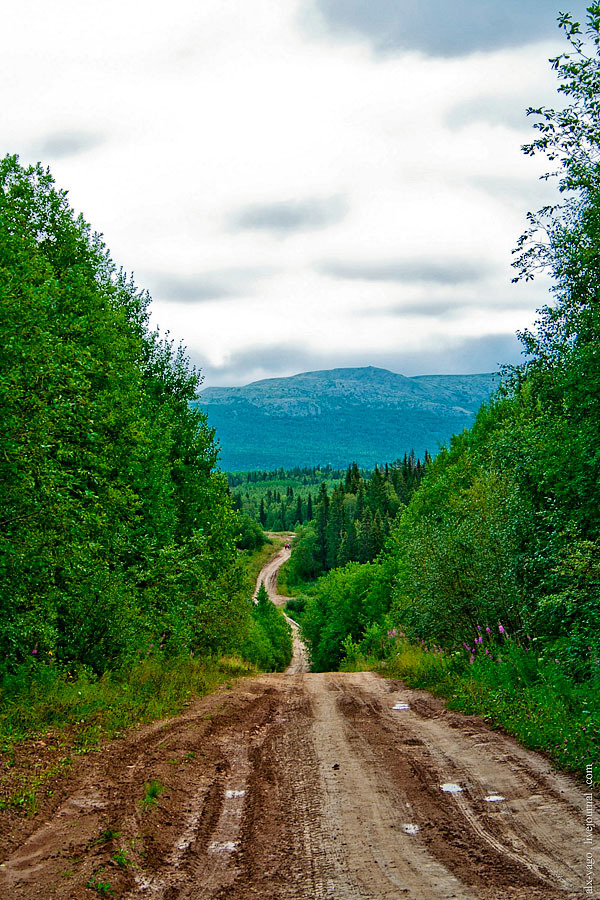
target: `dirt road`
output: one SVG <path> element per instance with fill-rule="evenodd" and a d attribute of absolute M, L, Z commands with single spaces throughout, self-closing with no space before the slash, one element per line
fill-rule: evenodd
<path fill-rule="evenodd" d="M 289 598 L 278 593 L 277 584 L 279 569 L 291 557 L 291 550 L 284 547 L 262 568 L 257 580 L 254 596 L 255 598 L 262 583 L 265 587 L 271 600 L 278 607 L 283 607 Z M 293 653 L 290 665 L 285 674 L 297 674 L 310 671 L 306 649 L 299 636 L 299 625 L 286 614 L 286 619 L 292 628 L 293 636 Z"/>
<path fill-rule="evenodd" d="M 151 900 L 316 900 L 476 900 L 555 900 L 595 895 L 585 892 L 584 789 L 556 773 L 545 759 L 522 749 L 515 741 L 489 730 L 481 720 L 447 712 L 441 701 L 370 673 L 342 674 L 298 673 L 245 678 L 230 689 L 197 701 L 180 716 L 136 730 L 98 753 L 82 758 L 41 820 L 7 820 L 1 839 L 4 850 L 0 874 L 0 897 L 84 900 L 98 895 Z M 153 778 L 165 788 L 155 802 L 143 805 L 144 787 Z"/>

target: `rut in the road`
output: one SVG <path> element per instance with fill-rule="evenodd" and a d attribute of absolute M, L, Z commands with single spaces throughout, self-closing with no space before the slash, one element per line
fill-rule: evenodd
<path fill-rule="evenodd" d="M 440 900 L 554 900 L 600 896 L 584 890 L 585 859 L 581 841 L 583 792 L 567 778 L 556 774 L 542 757 L 526 751 L 511 739 L 491 731 L 481 720 L 447 712 L 440 701 L 369 673 L 309 675 L 305 652 L 295 631 L 294 658 L 287 674 L 241 680 L 234 688 L 197 701 L 182 715 L 141 729 L 80 761 L 53 801 L 54 811 L 46 822 L 17 820 L 12 812 L 0 811 L 7 824 L 0 838 L 6 851 L 0 869 L 0 897 L 80 899 L 104 893 L 128 900 Z M 286 599 L 277 594 L 277 571 L 290 552 L 283 550 L 261 573 L 274 602 L 281 606 Z M 143 786 L 154 778 L 166 787 L 155 808 L 143 808 Z"/>
<path fill-rule="evenodd" d="M 256 897 L 286 900 L 439 900 L 452 897 L 458 900 L 553 900 L 583 896 L 583 853 L 579 836 L 581 791 L 567 778 L 554 774 L 546 760 L 522 749 L 512 740 L 489 730 L 482 721 L 446 712 L 439 701 L 368 673 L 323 675 L 265 676 L 240 682 L 233 690 L 198 701 L 183 715 L 133 734 L 94 757 L 82 760 L 53 817 L 46 823 L 33 823 L 31 836 L 8 855 L 0 871 L 0 896 L 78 900 L 93 895 L 85 884 L 110 884 L 118 897 L 169 900 L 249 900 Z M 166 786 L 156 808 L 144 811 L 140 804 L 144 782 L 153 776 Z M 126 851 L 133 866 L 120 866 L 114 859 L 119 850 Z M 448 782 L 462 788 L 454 795 L 441 789 Z M 106 844 L 99 840 L 108 827 L 115 836 Z M 503 796 L 505 800 L 489 803 L 489 796 Z"/>

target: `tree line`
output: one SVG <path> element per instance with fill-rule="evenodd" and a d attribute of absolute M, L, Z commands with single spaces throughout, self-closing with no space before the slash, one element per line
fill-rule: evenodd
<path fill-rule="evenodd" d="M 314 500 L 322 483 L 332 486 L 345 477 L 345 470 L 325 466 L 285 469 L 281 468 L 270 471 L 262 470 L 227 473 L 234 508 L 247 517 L 257 523 L 267 532 L 276 532 L 294 530 L 298 524 L 312 520 L 314 513 Z"/>
<path fill-rule="evenodd" d="M 290 585 L 313 579 L 324 573 L 352 561 L 367 562 L 376 558 L 383 549 L 393 522 L 399 511 L 419 485 L 431 460 L 428 453 L 423 464 L 411 453 L 395 463 L 378 466 L 369 474 L 362 473 L 356 463 L 350 464 L 343 479 L 329 492 L 325 484 L 321 486 L 314 505 L 314 518 L 303 527 L 298 528 L 293 555 L 289 565 Z"/>
<path fill-rule="evenodd" d="M 195 404 L 200 379 L 182 350 L 148 326 L 149 296 L 114 265 L 100 237 L 70 207 L 65 192 L 57 189 L 50 173 L 41 166 L 22 167 L 15 155 L 0 160 L 0 434 L 0 510 L 0 676 L 23 665 L 53 664 L 97 674 L 129 665 L 147 654 L 232 651 L 246 645 L 249 658 L 258 650 L 250 638 L 259 631 L 243 581 L 236 544 L 241 523 L 232 507 L 227 480 L 218 470 L 214 433 Z"/>

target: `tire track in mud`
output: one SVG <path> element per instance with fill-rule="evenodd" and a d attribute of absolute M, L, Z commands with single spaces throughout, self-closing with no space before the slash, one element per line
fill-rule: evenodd
<path fill-rule="evenodd" d="M 428 714 L 425 720 L 416 710 L 422 709 L 423 697 L 405 689 L 390 696 L 375 681 L 380 697 L 375 703 L 371 692 L 348 684 L 338 703 L 357 739 L 366 741 L 393 783 L 401 785 L 405 801 L 415 808 L 420 834 L 432 853 L 482 897 L 510 896 L 520 888 L 524 896 L 546 900 L 557 897 L 582 896 L 582 867 L 583 855 L 577 841 L 579 809 L 571 780 L 552 772 L 547 761 L 524 750 L 511 739 L 490 731 L 481 721 L 446 712 L 439 702 L 427 697 Z M 544 776 L 547 783 L 543 798 L 531 793 L 531 785 L 539 785 Z M 443 794 L 442 785 L 454 784 L 461 789 L 455 793 Z M 394 704 L 399 702 L 406 708 L 393 712 Z M 438 712 L 431 715 L 432 705 Z"/>
<path fill-rule="evenodd" d="M 86 886 L 91 878 L 108 881 L 122 900 L 364 900 L 562 900 L 585 896 L 578 847 L 581 791 L 567 778 L 554 774 L 546 761 L 475 720 L 449 713 L 434 699 L 368 673 L 319 675 L 275 675 L 243 680 L 233 690 L 199 700 L 183 715 L 132 734 L 81 765 L 52 821 L 32 824 L 32 836 L 0 867 L 0 896 L 78 900 L 93 895 Z M 166 787 L 155 808 L 142 810 L 143 783 L 157 777 Z M 124 870 L 109 860 L 118 848 L 127 848 L 133 865 Z M 464 788 L 457 794 L 445 794 L 440 787 L 449 780 Z M 105 845 L 97 840 L 107 827 L 120 834 Z M 507 799 L 490 805 L 484 797 L 500 791 Z"/>
<path fill-rule="evenodd" d="M 583 789 L 554 771 L 546 760 L 487 727 L 481 720 L 446 711 L 440 700 L 369 673 L 308 674 L 301 654 L 287 673 L 240 680 L 233 688 L 196 701 L 181 715 L 137 730 L 79 761 L 62 784 L 60 797 L 45 823 L 40 816 L 25 823 L 14 812 L 0 811 L 10 849 L 0 866 L 0 897 L 82 900 L 99 894 L 98 884 L 107 882 L 120 900 L 468 900 L 567 900 L 600 896 L 584 890 Z M 143 809 L 144 785 L 155 778 L 166 788 L 155 805 Z M 269 586 L 276 598 L 276 570 L 289 553 L 283 550 L 270 570 Z M 15 850 L 10 828 L 25 838 Z M 114 861 L 119 852 L 128 856 L 127 866 Z M 454 794 L 442 790 L 449 783 L 460 788 Z"/>

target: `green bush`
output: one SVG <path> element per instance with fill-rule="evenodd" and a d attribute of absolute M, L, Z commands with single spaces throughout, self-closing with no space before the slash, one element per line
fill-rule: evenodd
<path fill-rule="evenodd" d="M 261 585 L 257 597 L 257 602 L 253 606 L 251 613 L 252 620 L 248 635 L 242 646 L 241 651 L 244 657 L 262 669 L 268 671 L 283 671 L 291 661 L 293 645 L 291 628 L 285 619 L 283 614 L 270 600 L 265 588 Z"/>

